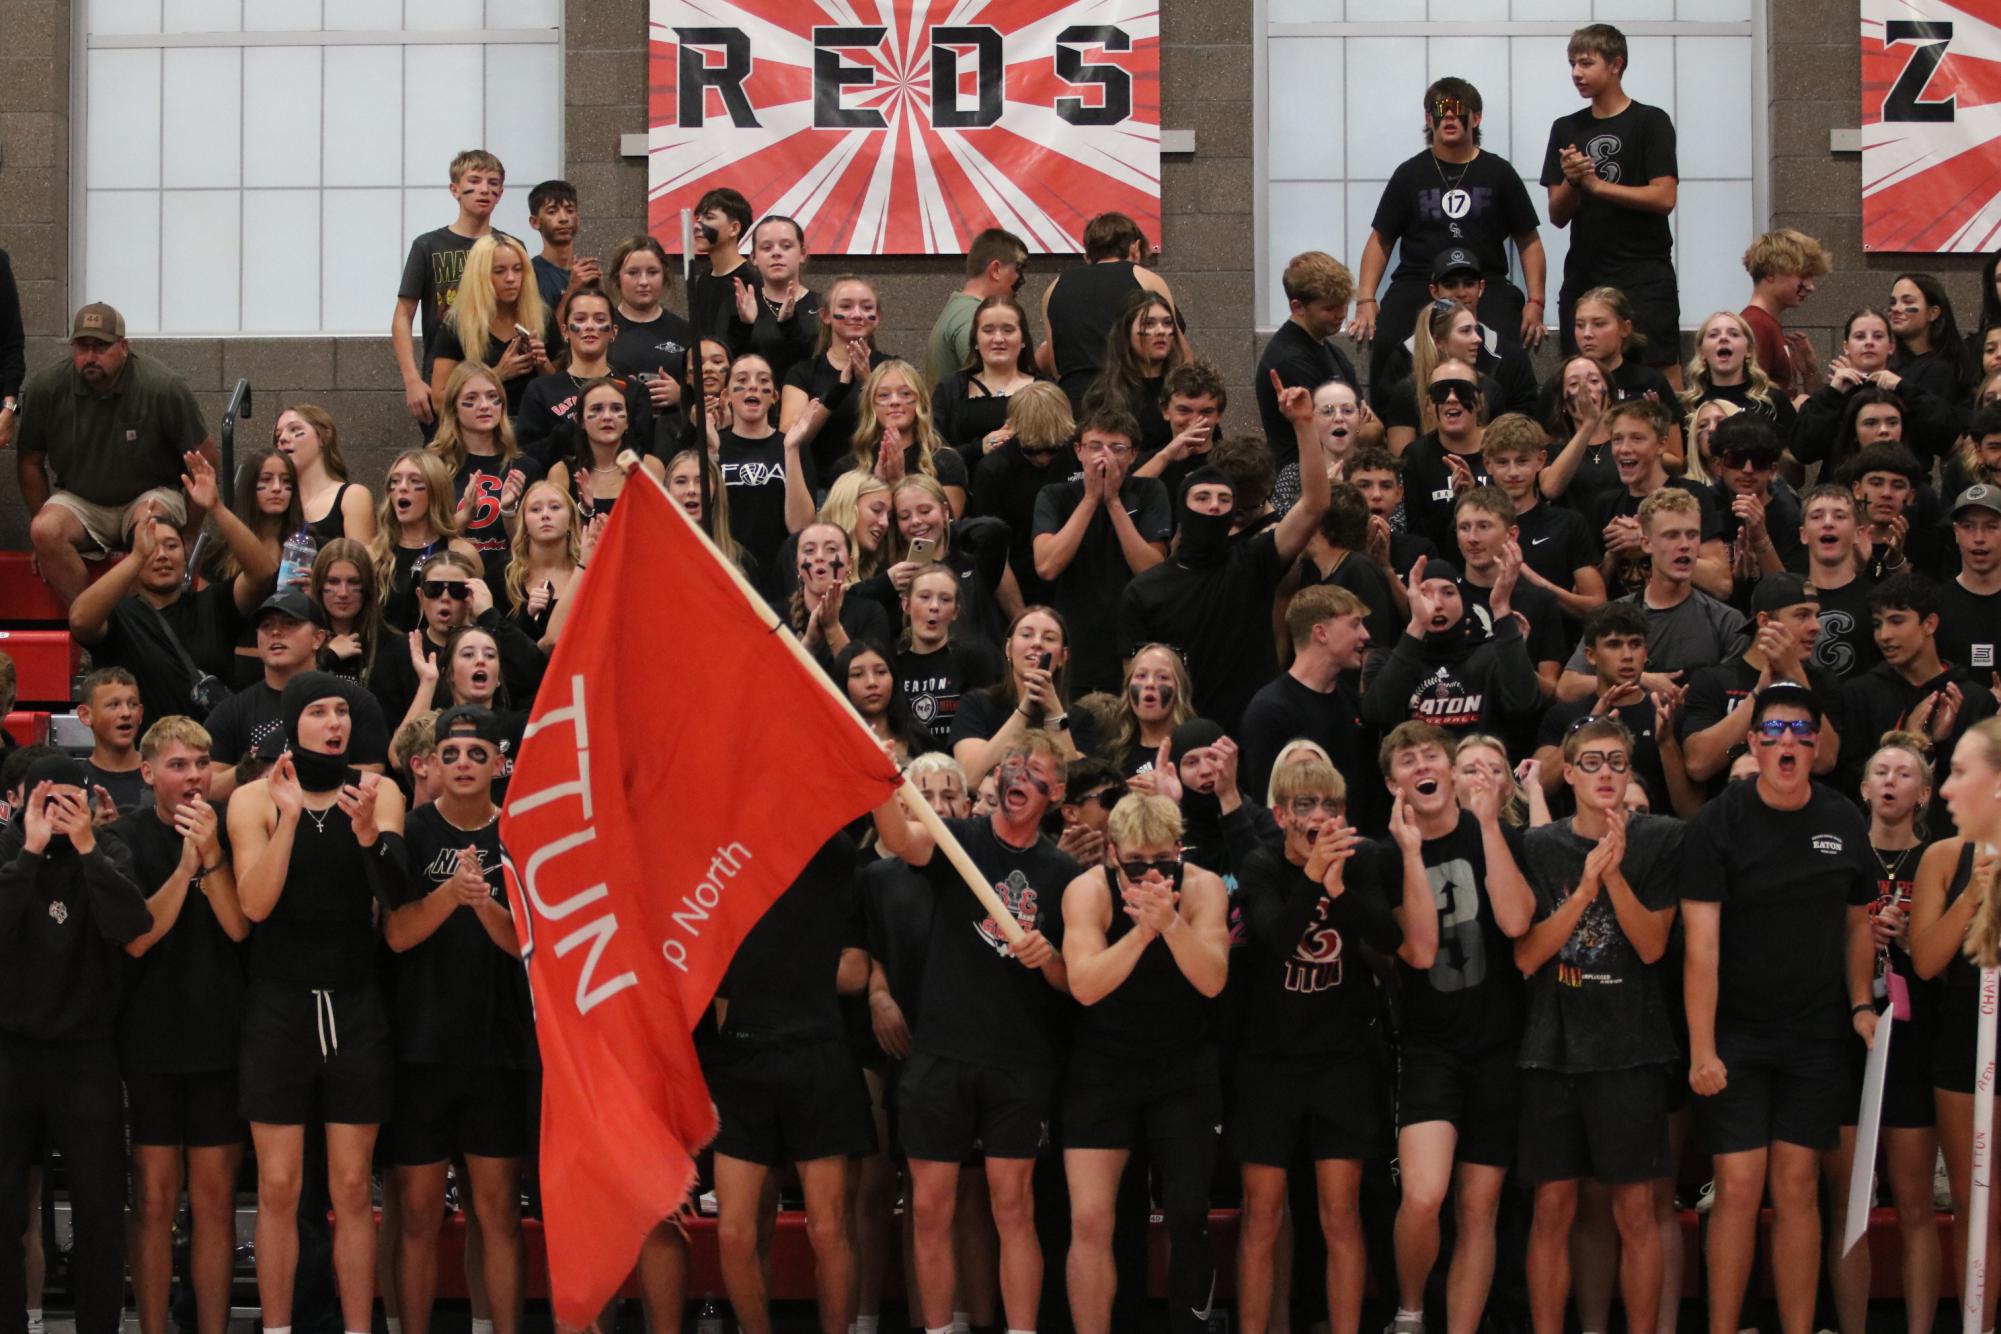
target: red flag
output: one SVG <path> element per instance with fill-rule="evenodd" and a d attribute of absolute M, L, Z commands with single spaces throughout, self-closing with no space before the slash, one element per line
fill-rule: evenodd
<path fill-rule="evenodd" d="M 651 478 L 634 471 L 597 548 L 539 693 L 511 779 L 502 833 L 510 855 L 509 895 L 526 954 L 544 1070 L 541 1172 L 552 1297 L 558 1321 L 580 1328 L 594 1320 L 630 1271 L 646 1232 L 680 1205 L 693 1180 L 692 1154 L 715 1133 L 715 1117 L 689 1035 L 742 938 L 829 836 L 894 793 L 898 775 L 841 697 L 772 630 L 769 613 Z"/>

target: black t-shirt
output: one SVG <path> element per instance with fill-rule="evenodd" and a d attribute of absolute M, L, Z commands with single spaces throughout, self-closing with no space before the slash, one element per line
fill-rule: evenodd
<path fill-rule="evenodd" d="M 1451 453 L 1434 431 L 1416 438 L 1403 453 L 1404 506 L 1409 530 L 1425 536 L 1443 552 L 1457 553 L 1456 529 L 1453 513 L 1454 492 L 1446 456 Z M 1468 466 L 1477 487 L 1491 484 L 1481 451 L 1456 455 Z"/>
<path fill-rule="evenodd" d="M 198 669 L 228 682 L 235 672 L 234 647 L 244 622 L 234 600 L 233 581 L 224 581 L 182 594 L 158 612 L 137 593 L 118 602 L 108 617 L 103 640 L 89 647 L 94 667 L 120 666 L 131 672 L 138 682 L 145 719 L 151 722 L 170 715 L 191 713 L 190 693 L 194 682 L 173 642 L 175 638 Z"/>
<path fill-rule="evenodd" d="M 939 747 L 947 747 L 963 695 L 990 686 L 999 679 L 1000 663 L 996 653 L 983 644 L 951 641 L 935 651 L 921 653 L 909 648 L 897 652 L 893 668 L 896 684 L 916 718 Z"/>
<path fill-rule="evenodd" d="M 580 396 L 579 379 L 563 369 L 535 378 L 528 383 L 517 412 L 516 437 L 522 451 L 536 459 L 545 469 L 572 452 L 574 436 L 573 420 Z M 622 379 L 628 420 L 624 446 L 644 456 L 655 453 L 655 423 L 646 385 L 633 378 Z"/>
<path fill-rule="evenodd" d="M 1846 584 L 1832 588 L 1817 583 L 1820 629 L 1812 654 L 1814 664 L 1842 680 L 1850 679 L 1870 670 L 1883 660 L 1874 639 L 1872 618 L 1867 605 L 1876 583 L 1860 573 Z"/>
<path fill-rule="evenodd" d="M 775 430 L 761 439 L 746 439 L 730 429 L 718 432 L 720 449 L 717 458 L 729 506 L 730 534 L 757 560 L 761 569 L 771 570 L 790 531 L 785 518 L 786 466 L 783 436 Z M 800 451 L 799 466 L 805 470 L 804 483 L 809 494 L 816 492 L 818 480 L 809 451 Z"/>
<path fill-rule="evenodd" d="M 481 553 L 485 583 L 496 593 L 503 589 L 511 542 L 501 510 L 502 495 L 508 473 L 518 471 L 524 475 L 523 491 L 543 474 L 542 464 L 524 453 L 505 461 L 498 455 L 468 454 L 454 475 L 453 496 L 455 505 L 463 503 L 464 520 L 461 536 Z"/>
<path fill-rule="evenodd" d="M 1025 605 L 1049 602 L 1053 586 L 1035 573 L 1033 555 L 1034 521 L 1038 497 L 1044 487 L 1079 477 L 1076 454 L 1068 448 L 1058 450 L 1044 466 L 1034 465 L 1012 439 L 981 459 L 974 473 L 968 505 L 972 516 L 1000 518 L 1009 528 L 1008 562 L 1015 573 Z"/>
<path fill-rule="evenodd" d="M 754 274 L 745 272 L 744 279 L 759 288 L 754 322 L 748 325 L 739 320 L 733 300 L 726 304 L 727 336 L 732 358 L 752 352 L 764 358 L 771 368 L 775 384 L 783 385 L 795 364 L 812 356 L 820 324 L 820 294 L 810 290 L 804 291 L 785 320 L 781 321 Z"/>
<path fill-rule="evenodd" d="M 922 872 L 893 857 L 880 858 L 860 872 L 858 893 L 865 927 L 866 947 L 873 961 L 882 966 L 890 992 L 913 1033 L 920 1024 L 922 988 L 933 908 L 933 893 Z"/>
<path fill-rule="evenodd" d="M 1313 569 L 1306 570 L 1307 580 L 1346 589 L 1362 600 L 1367 609 L 1364 620 L 1373 647 L 1393 645 L 1407 618 L 1398 615 L 1388 575 L 1372 560 L 1361 553 L 1350 551 L 1316 580 L 1312 579 Z M 1396 561 L 1395 539 L 1392 535 L 1392 562 L 1407 570 L 1410 566 Z"/>
<path fill-rule="evenodd" d="M 456 323 L 448 320 L 440 326 L 429 342 L 426 355 L 427 362 L 434 363 L 440 359 L 461 364 L 469 359 Z M 525 389 L 539 375 L 532 365 L 520 374 L 503 381 L 501 386 L 506 394 L 509 417 L 516 417 L 520 414 Z M 504 338 L 494 335 L 489 329 L 478 360 L 488 367 L 498 367 L 514 341 L 515 336 Z M 553 345 L 553 328 L 545 328 L 541 332 L 546 350 Z"/>
<path fill-rule="evenodd" d="M 1097 507 L 1072 560 L 1053 583 L 1052 604 L 1065 618 L 1069 631 L 1071 690 L 1079 694 L 1094 690 L 1119 690 L 1122 686 L 1117 627 L 1121 597 L 1133 576 L 1105 506 Z M 1169 502 L 1164 489 L 1156 479 L 1127 477 L 1118 497 L 1144 541 L 1166 543 L 1170 530 Z M 1033 532 L 1037 536 L 1059 532 L 1084 499 L 1083 481 L 1055 483 L 1044 488 L 1036 500 Z"/>
<path fill-rule="evenodd" d="M 1382 1009 L 1368 952 L 1387 957 L 1401 944 L 1402 934 L 1388 905 L 1349 873 L 1341 896 L 1332 898 L 1277 848 L 1260 847 L 1240 865 L 1234 906 L 1239 910 L 1246 940 L 1232 958 L 1232 992 L 1239 1009 L 1238 1052 L 1268 1058 L 1362 1054 L 1371 1048 L 1370 1029 Z"/>
<path fill-rule="evenodd" d="M 1399 164 L 1385 187 L 1370 226 L 1388 247 L 1399 246 L 1399 262 L 1391 281 L 1429 283 L 1433 258 L 1442 249 L 1463 245 L 1474 253 L 1489 284 L 1507 281 L 1509 272 L 1506 244 L 1513 237 L 1536 231 L 1540 219 L 1518 172 L 1505 158 L 1482 150 L 1469 163 L 1451 164 L 1441 161 L 1428 148 Z"/>
<path fill-rule="evenodd" d="M 1665 111 L 1633 100 L 1618 114 L 1600 119 L 1589 106 L 1552 123 L 1540 180 L 1546 187 L 1564 183 L 1559 150 L 1573 146 L 1593 160 L 1601 180 L 1640 189 L 1661 177 L 1678 177 L 1675 127 Z M 1565 268 L 1565 289 L 1573 293 L 1637 272 L 1647 277 L 1650 266 L 1671 267 L 1673 239 L 1668 215 L 1621 206 L 1580 191 L 1578 206 L 1570 224 L 1571 240 Z M 1672 267 L 1664 276 L 1673 280 Z"/>
<path fill-rule="evenodd" d="M 1297 459 L 1297 436 L 1291 423 L 1279 409 L 1276 392 L 1271 384 L 1271 372 L 1276 370 L 1285 388 L 1302 387 L 1311 392 L 1326 381 L 1339 380 L 1361 392 L 1361 381 L 1351 360 L 1336 346 L 1314 338 L 1296 322 L 1288 319 L 1274 334 L 1259 359 L 1253 383 L 1256 400 L 1266 441 L 1280 462 Z"/>
<path fill-rule="evenodd" d="M 1715 725 L 1755 691 L 1760 673 L 1739 654 L 1726 662 L 1699 669 L 1685 680 L 1686 696 L 1675 721 L 1676 733 L 1683 740 Z M 1808 683 L 1822 712 L 1838 733 L 1845 730 L 1841 681 L 1810 660 L 1805 665 Z M 1721 789 L 1728 777 L 1720 773 L 1710 785 L 1712 793 Z"/>
<path fill-rule="evenodd" d="M 1077 406 L 1101 368 L 1109 335 L 1120 309 L 1143 287 L 1130 261 L 1112 260 L 1088 264 L 1063 272 L 1048 291 L 1046 308 L 1048 335 L 1056 360 L 1059 383 Z"/>
<path fill-rule="evenodd" d="M 1665 809 L 1670 799 L 1658 747 L 1654 706 L 1650 696 L 1637 703 L 1615 707 L 1614 712 L 1634 739 L 1631 754 L 1632 774 L 1645 786 L 1653 807 Z M 1537 748 L 1561 747 L 1573 725 L 1593 713 L 1598 698 L 1595 692 L 1580 699 L 1554 703 L 1542 715 L 1536 738 Z M 1551 799 L 1552 808 L 1567 807 L 1572 800 L 1566 787 Z"/>
<path fill-rule="evenodd" d="M 532 1066 L 533 1030 L 527 978 L 523 963 L 498 947 L 472 909 L 457 906 L 430 937 L 394 957 L 392 973 L 397 1056 L 400 1063 L 494 1069 L 524 1069 Z M 408 813 L 404 832 L 410 876 L 402 906 L 416 903 L 458 874 L 458 854 L 468 846 L 476 848 L 493 900 L 506 907 L 498 816 L 477 830 L 454 827 L 433 803 Z"/>
<path fill-rule="evenodd" d="M 1518 513 L 1519 544 L 1525 564 L 1562 590 L 1575 591 L 1575 572 L 1581 568 L 1596 568 L 1602 556 L 1595 535 L 1577 512 L 1547 501 L 1540 501 L 1529 509 Z"/>
<path fill-rule="evenodd" d="M 205 723 L 211 735 L 211 756 L 216 763 L 232 765 L 251 755 L 275 759 L 285 745 L 281 690 L 261 679 L 227 698 Z M 390 736 L 382 708 L 371 696 L 371 706 L 357 703 L 351 721 L 350 764 L 386 764 Z"/>
<path fill-rule="evenodd" d="M 840 369 L 830 364 L 825 355 L 817 355 L 794 363 L 783 379 L 781 388 L 800 390 L 808 400 L 819 400 L 828 411 L 827 418 L 808 446 L 818 475 L 831 479 L 855 466 L 854 443 L 864 386 L 861 382 L 842 384 Z M 893 358 L 872 348 L 868 357 L 871 369 Z"/>
<path fill-rule="evenodd" d="M 775 1044 L 804 1044 L 840 1038 L 843 1024 L 835 986 L 841 951 L 864 946 L 865 938 L 855 899 L 856 849 L 848 835 L 837 832 L 813 857 L 747 933 L 728 967 L 723 986 L 730 1000 L 722 1032 Z"/>
<path fill-rule="evenodd" d="M 1873 903 L 1879 869 L 1874 863 L 1867 824 L 1855 804 L 1816 782 L 1806 806 L 1792 812 L 1773 809 L 1760 797 L 1756 780 L 1732 783 L 1695 813 L 1685 842 L 1680 896 L 1685 900 L 1721 903 L 1716 1030 L 1798 1039 L 1838 1039 L 1847 1031 L 1846 908 Z"/>
<path fill-rule="evenodd" d="M 1521 1034 L 1521 980 L 1513 960 L 1513 944 L 1496 923 L 1487 891 L 1488 871 L 1479 823 L 1471 813 L 1461 812 L 1458 826 L 1443 837 L 1424 841 L 1422 855 L 1438 915 L 1438 948 L 1432 968 L 1419 971 L 1399 958 L 1397 970 L 1402 980 L 1403 1034 L 1407 1046 L 1441 1049 L 1467 1058 L 1514 1048 Z M 1373 858 L 1379 891 L 1393 910 L 1403 906 L 1403 858 L 1393 846 L 1379 849 Z M 1518 866 L 1521 860 L 1520 833 L 1504 825 L 1503 834 Z"/>
<path fill-rule="evenodd" d="M 1333 689 L 1323 695 L 1284 671 L 1256 692 L 1232 734 L 1239 746 L 1238 783 L 1243 792 L 1262 803 L 1268 795 L 1271 770 L 1282 748 L 1294 739 L 1306 739 L 1320 744 L 1328 753 L 1337 771 L 1350 777 L 1348 800 L 1350 822 L 1369 832 L 1377 826 L 1365 813 L 1380 805 L 1370 798 L 1382 786 L 1353 777 L 1372 772 L 1376 759 L 1370 736 L 1362 719 L 1359 698 L 1350 684 L 1338 680 Z"/>
<path fill-rule="evenodd" d="M 1610 889 L 1603 888 L 1585 909 L 1562 948 L 1530 978 L 1528 1010 L 1519 1058 L 1521 1066 L 1570 1073 L 1624 1069 L 1673 1061 L 1679 1056 L 1654 967 L 1644 963 L 1620 927 Z M 1643 907 L 1656 911 L 1677 905 L 1679 882 L 1678 859 L 1685 829 L 1679 820 L 1638 813 L 1628 819 L 1620 872 Z M 1576 891 L 1596 841 L 1577 835 L 1569 818 L 1527 831 L 1522 840 L 1523 872 L 1535 894 L 1535 922 L 1550 918 Z"/>
<path fill-rule="evenodd" d="M 1124 590 L 1119 612 L 1120 655 L 1128 660 L 1146 643 L 1163 642 L 1177 649 L 1188 667 L 1194 688 L 1193 700 L 1197 713 L 1233 731 L 1254 694 L 1276 674 L 1278 666 L 1271 624 L 1272 599 L 1290 563 L 1278 552 L 1275 535 L 1268 531 L 1231 548 L 1221 564 L 1190 569 L 1174 556 L 1134 577 Z"/>
<path fill-rule="evenodd" d="M 1592 532 L 1601 535 L 1615 517 L 1636 517 L 1645 497 L 1634 495 L 1622 485 L 1594 497 L 1586 522 Z M 1608 583 L 1608 596 L 1615 597 L 1635 595 L 1645 587 L 1650 573 L 1650 560 L 1644 550 L 1636 547 L 1627 549 L 1621 556 Z M 1706 542 L 1722 537 L 1722 521 L 1710 488 L 1683 477 L 1669 477 L 1664 485 L 1687 491 L 1696 497 L 1700 508 L 1701 540 Z"/>
<path fill-rule="evenodd" d="M 191 884 L 172 927 L 129 967 L 129 983 L 118 1027 L 121 1068 L 127 1072 L 174 1074 L 231 1070 L 236 1067 L 243 1018 L 245 982 L 241 950 L 226 934 L 200 884 Z M 133 880 L 149 899 L 175 874 L 184 839 L 158 816 L 149 799 L 145 806 L 123 814 L 112 830 L 131 852 Z"/>
<path fill-rule="evenodd" d="M 961 451 L 970 464 L 975 465 L 982 459 L 984 437 L 1004 426 L 1011 396 L 995 394 L 988 388 L 978 372 L 958 370 L 942 377 L 933 393 L 932 406 L 934 426 L 942 438 Z"/>
<path fill-rule="evenodd" d="M 996 687 L 967 691 L 960 696 L 949 737 L 952 747 L 965 740 L 989 740 L 1005 726 L 1016 705 L 1002 697 Z M 1071 740 L 1080 752 L 1091 755 L 1096 749 L 1098 740 L 1092 714 L 1072 707 L 1067 713 L 1066 720 Z"/>
<path fill-rule="evenodd" d="M 153 801 L 152 792 L 144 780 L 141 767 L 118 771 L 102 769 L 87 758 L 80 762 L 85 772 L 87 786 L 104 788 L 121 814 L 143 807 L 150 807 Z"/>
<path fill-rule="evenodd" d="M 695 333 L 688 321 L 674 311 L 663 307 L 654 319 L 641 323 L 615 311 L 613 317 L 619 330 L 606 353 L 606 358 L 615 374 L 629 378 L 641 372 L 654 374 L 664 370 L 668 376 L 685 381 L 687 377 L 687 351 L 695 343 Z"/>
<path fill-rule="evenodd" d="M 914 1049 L 980 1066 L 1047 1071 L 1055 1056 L 1049 1033 L 1057 996 L 1041 972 L 1018 964 L 997 927 L 943 852 L 935 852 L 923 871 L 933 893 L 931 929 L 925 966 L 921 1022 L 914 1036 Z M 1060 950 L 1062 937 L 1061 894 L 1081 868 L 1045 837 L 1023 850 L 1004 844 L 994 832 L 991 819 L 948 819 L 946 825 L 1024 929 L 1039 930 Z"/>
<path fill-rule="evenodd" d="M 1991 672 L 2001 665 L 1996 655 L 1997 641 L 2001 641 L 2001 592 L 1982 595 L 1970 591 L 1956 578 L 1939 585 L 1940 606 L 1936 648 L 1943 660 L 1976 673 Z"/>
<path fill-rule="evenodd" d="M 463 236 L 445 226 L 418 236 L 413 242 L 400 278 L 397 293 L 399 300 L 416 300 L 419 304 L 418 354 L 424 378 L 428 381 L 433 358 L 432 343 L 454 304 L 467 255 L 477 239 Z"/>

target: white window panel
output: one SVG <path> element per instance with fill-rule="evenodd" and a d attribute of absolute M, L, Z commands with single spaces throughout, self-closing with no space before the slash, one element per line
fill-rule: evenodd
<path fill-rule="evenodd" d="M 1716 22 L 1747 22 L 1753 19 L 1751 0 L 1676 0 L 1675 17 L 1683 21 Z"/>
<path fill-rule="evenodd" d="M 1355 0 L 1349 17 L 1350 21 L 1392 22 L 1422 22 L 1426 17 L 1426 0 Z"/>
<path fill-rule="evenodd" d="M 429 181 L 446 182 L 450 162 L 458 152 L 485 143 L 482 47 L 467 45 L 419 45 L 404 48 L 403 180 L 407 185 Z"/>
<path fill-rule="evenodd" d="M 244 121 L 243 167 L 244 185 L 254 187 L 316 186 L 320 183 L 322 47 L 252 47 L 243 51 Z"/>
<path fill-rule="evenodd" d="M 90 32 L 100 34 L 158 34 L 161 30 L 162 0 L 89 0 L 87 16 Z"/>
<path fill-rule="evenodd" d="M 1345 0 L 1268 0 L 1267 21 L 1274 23 L 1339 22 L 1346 18 Z"/>
<path fill-rule="evenodd" d="M 1675 116 L 1678 146 L 1685 146 L 1679 165 L 1684 175 L 1750 178 L 1753 170 L 1753 134 L 1745 94 L 1751 83 L 1752 44 L 1749 38 L 1725 37 L 1675 37 L 1678 112 Z"/>
<path fill-rule="evenodd" d="M 245 3 L 262 3 L 262 0 L 164 0 L 162 29 L 170 33 L 234 32 L 242 29 Z"/>
<path fill-rule="evenodd" d="M 245 0 L 243 25 L 246 31 L 287 32 L 310 32 L 319 30 L 322 26 L 323 8 L 343 8 L 350 0 L 300 0 Z"/>
<path fill-rule="evenodd" d="M 1427 17 L 1434 22 L 1451 22 L 1473 20 L 1504 20 L 1509 17 L 1508 0 L 1429 0 Z"/>
<path fill-rule="evenodd" d="M 403 27 L 411 31 L 444 31 L 478 29 L 484 26 L 484 0 L 405 0 Z"/>
<path fill-rule="evenodd" d="M 1681 321 L 1685 328 L 1695 328 L 1709 314 L 1719 309 L 1736 310 L 1743 306 L 1749 283 L 1739 261 L 1748 239 L 1755 235 L 1751 181 L 1691 181 L 1680 184 L 1674 216 L 1677 221 L 1676 267 L 1679 274 Z"/>
<path fill-rule="evenodd" d="M 1327 243 L 1321 246 L 1347 265 L 1352 273 L 1359 275 L 1361 253 L 1370 231 L 1370 227 L 1386 181 L 1360 180 L 1346 183 L 1342 230 L 1340 236 L 1327 238 Z"/>
<path fill-rule="evenodd" d="M 456 202 L 440 182 L 438 186 L 402 190 L 401 195 L 402 220 L 399 233 L 406 239 L 398 254 L 399 267 L 408 250 L 408 241 L 423 233 L 450 224 L 456 217 Z"/>
<path fill-rule="evenodd" d="M 513 194 L 519 193 L 525 218 L 525 196 L 536 182 L 562 175 L 560 115 L 550 115 L 546 99 L 536 95 L 537 91 L 561 86 L 559 48 L 553 44 L 497 44 L 485 47 L 486 93 L 484 145 L 505 163 L 509 188 L 502 200 L 504 208 Z"/>
<path fill-rule="evenodd" d="M 160 195 L 153 191 L 89 191 L 86 196 L 85 244 L 89 263 L 81 291 L 71 293 L 77 305 L 100 301 L 114 305 L 124 315 L 130 333 L 149 333 L 159 329 L 160 244 Z"/>
<path fill-rule="evenodd" d="M 1679 100 L 1676 79 L 1676 43 L 1684 39 L 1657 34 L 1628 37 L 1630 73 L 1621 81 L 1625 90 L 1633 99 L 1664 109 L 1674 119 L 1679 120 Z M 1749 85 L 1746 81 L 1732 100 L 1739 105 L 1746 105 Z M 1563 77 L 1567 83 L 1567 70 Z"/>
<path fill-rule="evenodd" d="M 1343 174 L 1341 135 L 1338 122 L 1327 114 L 1329 106 L 1339 107 L 1342 78 L 1342 40 L 1333 38 L 1274 38 L 1268 46 L 1269 128 L 1268 173 L 1273 180 L 1337 178 Z"/>
<path fill-rule="evenodd" d="M 383 46 L 331 46 L 324 48 L 323 183 L 328 186 L 392 186 L 401 185 L 402 103 L 402 48 Z"/>
<path fill-rule="evenodd" d="M 1656 20 L 1666 17 L 1664 0 L 1593 0 L 1591 11 L 1593 21 L 1616 22 L 1624 20 Z M 1580 25 L 1584 22 L 1581 17 L 1577 19 Z"/>
<path fill-rule="evenodd" d="M 1510 17 L 1516 21 L 1554 21 L 1575 22 L 1581 10 L 1575 0 L 1511 0 Z"/>
<path fill-rule="evenodd" d="M 561 18 L 560 0 L 485 0 L 485 26 L 490 29 L 518 29 L 551 28 L 560 26 Z"/>
<path fill-rule="evenodd" d="M 1355 178 L 1388 179 L 1397 164 L 1414 152 L 1413 137 L 1421 143 L 1421 94 L 1427 83 L 1425 43 L 1404 38 L 1352 38 L 1347 41 L 1345 101 L 1332 92 L 1323 99 L 1330 105 L 1345 106 L 1348 176 Z"/>
<path fill-rule="evenodd" d="M 1562 37 L 1507 38 L 1510 94 L 1507 114 L 1513 151 L 1509 156 L 1529 187 L 1540 216 L 1546 212 L 1545 191 L 1538 185 L 1552 122 L 1586 106 L 1569 82 L 1565 53 L 1566 39 Z"/>
<path fill-rule="evenodd" d="M 1405 91 L 1401 101 L 1377 117 L 1377 132 L 1395 143 L 1404 158 L 1423 149 L 1423 117 L 1422 92 L 1432 81 L 1449 76 L 1466 79 L 1479 90 L 1482 100 L 1482 145 L 1487 151 L 1509 157 L 1511 138 L 1506 116 L 1490 116 L 1485 108 L 1502 108 L 1510 102 L 1505 64 L 1496 60 L 1500 43 L 1491 37 L 1435 36 L 1426 40 L 1427 67 L 1424 81 Z"/>
<path fill-rule="evenodd" d="M 318 190 L 247 190 L 242 193 L 241 269 L 242 295 L 241 328 L 244 332 L 281 333 L 320 329 L 322 197 Z M 390 304 L 381 293 L 393 290 L 394 284 L 371 294 L 386 315 Z"/>
<path fill-rule="evenodd" d="M 362 333 L 380 335 L 388 326 L 403 261 L 412 233 L 405 230 L 400 190 L 343 190 L 325 192 L 321 223 L 321 329 L 331 333 Z"/>
<path fill-rule="evenodd" d="M 403 26 L 403 0 L 325 0 L 323 25 L 329 30 L 366 31 L 400 30 Z"/>
<path fill-rule="evenodd" d="M 171 48 L 163 52 L 161 183 L 166 188 L 232 188 L 241 185 L 242 135 L 242 50 L 238 48 Z"/>
<path fill-rule="evenodd" d="M 240 195 L 233 191 L 169 191 L 161 195 L 161 328 L 180 333 L 233 333 L 239 328 L 240 252 Z"/>
<path fill-rule="evenodd" d="M 142 189 L 157 188 L 160 182 L 161 51 L 140 49 L 96 49 L 87 54 L 87 113 L 85 181 L 89 188 Z"/>
<path fill-rule="evenodd" d="M 1268 185 L 1270 272 L 1265 299 L 1265 315 L 1272 328 L 1288 319 L 1288 307 L 1281 283 L 1284 266 L 1293 255 L 1310 250 L 1326 251 L 1339 257 L 1346 248 L 1339 230 L 1346 219 L 1345 188 L 1339 181 L 1297 182 L 1272 182 Z"/>

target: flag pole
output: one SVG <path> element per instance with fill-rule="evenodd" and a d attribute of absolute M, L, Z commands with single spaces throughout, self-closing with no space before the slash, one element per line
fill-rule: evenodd
<path fill-rule="evenodd" d="M 2001 969 L 1990 966 L 1980 968 L 1969 1199 L 1967 1203 L 1967 1250 L 1962 1295 L 1963 1330 L 1968 1334 L 1984 1334 L 1984 1289 L 1991 1277 L 1986 1270 L 1990 1179 L 1994 1157 L 1992 1144 L 1995 1094 L 1997 997 L 2001 997 Z"/>
<path fill-rule="evenodd" d="M 707 555 L 726 572 L 754 610 L 762 610 L 768 629 L 828 694 L 872 744 L 881 744 L 843 691 L 838 690 L 783 620 L 776 615 L 739 569 L 718 550 L 708 536 L 654 476 L 639 466 L 639 456 L 627 449 L 616 458 L 628 479 L 643 476 L 668 500 L 667 508 L 701 537 Z M 1017 919 L 907 774 L 899 776 L 902 804 L 934 840 L 937 850 L 944 854 L 991 917 L 1010 946 L 1018 946 L 1026 937 Z"/>

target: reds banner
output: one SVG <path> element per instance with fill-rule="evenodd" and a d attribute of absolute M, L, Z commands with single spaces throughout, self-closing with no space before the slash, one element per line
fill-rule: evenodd
<path fill-rule="evenodd" d="M 1867 251 L 1984 252 L 2001 240 L 2001 33 L 1993 0 L 1864 0 L 1861 7 L 1863 190 L 1863 246 Z"/>
<path fill-rule="evenodd" d="M 1085 221 L 1101 211 L 1126 212 L 1151 236 L 1159 236 L 1159 71 L 1158 0 L 652 0 L 649 95 L 649 230 L 671 248 L 679 248 L 679 214 L 710 188 L 727 185 L 744 193 L 756 214 L 789 214 L 805 226 L 811 251 L 823 254 L 963 253 L 977 231 L 998 224 L 1041 253 L 1078 253 Z"/>

